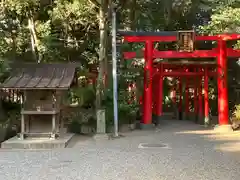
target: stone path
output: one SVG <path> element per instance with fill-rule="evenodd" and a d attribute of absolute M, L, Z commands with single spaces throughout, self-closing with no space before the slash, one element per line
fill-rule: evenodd
<path fill-rule="evenodd" d="M 149 180 L 240 180 L 240 135 L 236 133 L 229 135 L 215 135 L 211 130 L 207 130 L 191 123 L 178 121 L 170 121 L 164 123 L 159 129 L 152 131 L 136 131 L 129 133 L 124 137 L 119 139 L 100 142 L 95 142 L 90 138 L 76 137 L 74 141 L 69 146 L 69 148 L 63 149 L 31 151 L 17 150 L 0 150 L 0 179 L 3 180 Z M 168 148 L 138 148 L 140 143 L 163 143 L 168 145 Z"/>

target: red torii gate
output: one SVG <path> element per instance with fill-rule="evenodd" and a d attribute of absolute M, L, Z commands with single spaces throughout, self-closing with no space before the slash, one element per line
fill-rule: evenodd
<path fill-rule="evenodd" d="M 192 52 L 165 51 L 158 51 L 154 49 L 153 44 L 155 42 L 173 42 L 178 40 L 178 32 L 155 32 L 154 33 L 148 32 L 119 32 L 120 35 L 124 37 L 124 41 L 129 42 L 144 42 L 145 44 L 144 56 L 145 60 L 144 75 L 144 87 L 143 112 L 142 127 L 151 127 L 152 121 L 152 89 L 152 80 L 154 68 L 153 65 L 153 59 L 158 58 L 217 58 L 217 72 L 216 70 L 218 89 L 218 122 L 220 126 L 228 125 L 229 123 L 228 94 L 227 96 L 227 57 L 240 57 L 240 50 L 234 50 L 231 48 L 227 48 L 226 42 L 230 40 L 236 40 L 240 39 L 240 34 L 225 34 L 210 36 L 203 36 L 199 35 L 195 36 L 195 41 L 217 41 L 218 47 L 214 49 L 208 50 L 196 50 Z M 207 90 L 208 84 L 208 74 L 205 72 L 191 72 L 177 73 L 175 72 L 165 73 L 163 65 L 160 65 L 160 76 L 158 85 L 160 92 L 157 101 L 158 106 L 156 112 L 158 116 L 162 116 L 162 102 L 163 98 L 162 94 L 163 86 L 163 76 L 171 76 L 175 74 L 175 76 L 189 75 L 190 76 L 196 75 L 203 76 L 205 75 L 205 87 Z M 125 59 L 130 59 L 136 57 L 136 52 L 124 52 Z"/>
<path fill-rule="evenodd" d="M 202 78 L 204 75 L 204 118 L 204 122 L 207 124 L 209 121 L 209 113 L 208 92 L 208 78 L 212 76 L 216 76 L 217 74 L 215 71 L 217 65 L 210 62 L 203 64 L 197 64 L 194 62 L 185 62 L 183 67 L 179 66 L 181 64 L 171 63 L 171 64 L 163 62 L 154 67 L 153 84 L 153 94 L 155 94 L 156 98 L 153 98 L 153 114 L 158 116 L 158 114 L 162 114 L 162 105 L 161 100 L 157 102 L 157 99 L 162 98 L 161 89 L 160 85 L 158 83 L 160 78 L 165 76 L 172 77 L 179 77 L 179 87 L 173 87 L 172 89 L 174 94 L 172 98 L 173 101 L 176 105 L 176 93 L 178 88 L 180 97 L 179 102 L 179 112 L 182 112 L 182 98 L 181 100 L 182 92 L 182 87 L 181 77 L 188 77 L 185 81 L 185 113 L 187 119 L 190 113 L 190 102 L 189 100 L 190 88 L 194 88 L 194 109 L 195 115 L 199 112 L 198 118 L 198 122 L 202 123 L 203 112 L 202 105 L 202 93 L 198 93 L 198 89 L 200 92 L 202 87 L 201 81 L 202 83 Z M 190 87 L 189 81 L 194 77 L 194 84 Z M 162 72 L 159 72 L 159 69 L 163 66 Z M 191 69 L 194 72 L 190 72 Z M 200 72 L 196 72 L 197 69 Z M 182 119 L 181 117 L 180 115 L 180 119 Z M 175 71 L 180 70 L 181 71 Z"/>

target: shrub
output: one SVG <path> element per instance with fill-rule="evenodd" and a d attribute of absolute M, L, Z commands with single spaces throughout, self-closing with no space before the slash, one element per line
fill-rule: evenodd
<path fill-rule="evenodd" d="M 69 127 L 69 131 L 72 133 L 81 134 L 81 123 L 80 125 L 79 121 L 75 120 L 73 120 L 70 125 Z"/>
<path fill-rule="evenodd" d="M 233 116 L 234 120 L 240 121 L 240 104 L 236 105 L 235 104 L 235 108 L 233 112 Z"/>

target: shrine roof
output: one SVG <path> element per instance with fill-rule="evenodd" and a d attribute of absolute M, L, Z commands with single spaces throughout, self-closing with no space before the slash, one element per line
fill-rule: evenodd
<path fill-rule="evenodd" d="M 154 32 L 138 31 L 118 31 L 118 34 L 122 36 L 177 36 L 178 32 L 176 31 L 164 31 Z"/>
<path fill-rule="evenodd" d="M 42 63 L 38 64 L 34 63 L 26 63 L 24 64 L 17 64 L 19 65 L 14 64 L 11 69 L 12 69 L 12 73 L 10 73 L 10 77 L 2 84 L 1 83 L 1 88 L 16 89 L 69 89 L 74 79 L 77 66 L 76 64 L 48 64 Z"/>

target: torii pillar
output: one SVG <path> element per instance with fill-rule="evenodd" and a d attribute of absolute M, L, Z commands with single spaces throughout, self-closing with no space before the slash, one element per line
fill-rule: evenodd
<path fill-rule="evenodd" d="M 227 48 L 226 41 L 222 40 L 219 40 L 218 43 L 218 54 L 219 52 L 217 59 L 217 74 L 218 94 L 218 125 L 215 129 L 220 132 L 225 131 L 232 131 L 232 128 L 230 124 L 229 123 L 229 113 L 227 87 Z"/>
<path fill-rule="evenodd" d="M 198 104 L 199 102 L 198 109 L 199 107 L 198 112 L 198 122 L 199 124 L 203 124 L 203 102 L 202 87 L 202 76 L 200 76 L 199 80 L 198 95 L 198 102 L 199 100 Z"/>
<path fill-rule="evenodd" d="M 185 107 L 184 120 L 187 120 L 189 117 L 189 112 L 190 108 L 189 105 L 190 107 L 189 100 L 189 79 L 190 78 L 186 77 L 185 82 Z M 185 71 L 188 72 L 188 70 Z"/>
<path fill-rule="evenodd" d="M 178 112 L 178 119 L 181 120 L 182 120 L 182 77 L 179 77 L 179 82 L 178 87 L 179 93 L 179 97 Z"/>
<path fill-rule="evenodd" d="M 198 80 L 196 80 L 194 84 L 194 109 L 195 121 L 197 124 L 198 118 L 198 112 L 199 111 L 198 107 L 199 109 L 198 104 Z M 197 68 L 195 68 L 195 72 L 197 72 Z"/>
<path fill-rule="evenodd" d="M 209 101 L 208 92 L 209 94 L 208 90 L 209 91 L 208 85 L 209 81 L 208 72 L 207 66 L 204 70 L 204 125 L 207 126 L 208 126 L 210 122 L 209 121 Z"/>
<path fill-rule="evenodd" d="M 141 128 L 144 129 L 152 128 L 153 127 L 152 120 L 152 84 L 153 66 L 153 42 L 149 40 L 145 42 L 145 48 L 144 55 L 145 59 L 144 76 L 144 85 L 143 104 L 143 116 L 141 124 Z"/>
<path fill-rule="evenodd" d="M 156 125 L 159 124 L 162 118 L 163 112 L 163 70 L 164 72 L 163 64 L 160 64 L 159 73 L 158 80 L 157 84 L 158 82 L 158 90 L 157 94 L 154 95 L 154 98 L 158 98 L 156 99 L 157 103 L 156 106 L 157 108 L 156 110 L 157 114 L 156 112 L 155 122 L 154 122 Z"/>

